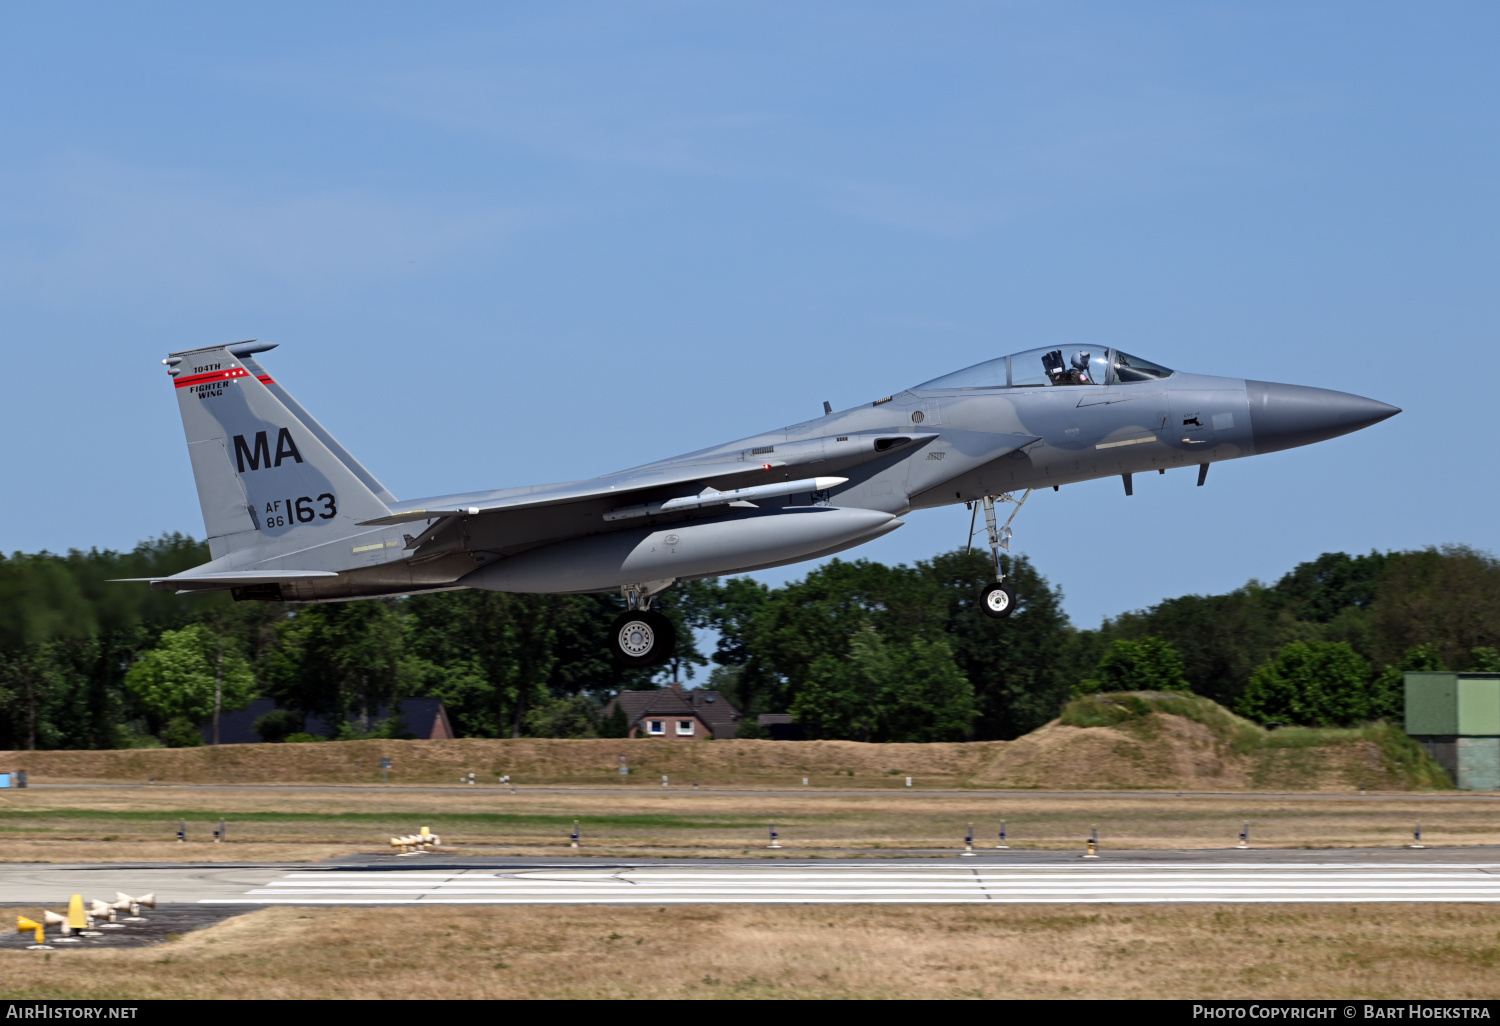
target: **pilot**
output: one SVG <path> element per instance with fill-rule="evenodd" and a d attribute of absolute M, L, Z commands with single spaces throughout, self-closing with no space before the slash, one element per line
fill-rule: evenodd
<path fill-rule="evenodd" d="M 1089 368 L 1091 353 L 1086 351 L 1078 351 L 1073 354 L 1070 359 L 1072 370 L 1070 377 L 1072 384 L 1085 384 L 1092 383 L 1089 373 Z"/>

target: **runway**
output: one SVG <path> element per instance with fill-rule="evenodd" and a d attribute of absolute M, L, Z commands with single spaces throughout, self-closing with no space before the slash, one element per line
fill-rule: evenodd
<path fill-rule="evenodd" d="M 1456 859 L 1437 852 L 1366 851 L 1332 853 L 1293 852 L 1241 853 L 1130 853 L 1133 858 L 1089 860 L 1053 852 L 1018 853 L 1014 861 L 998 853 L 975 859 L 725 861 L 711 860 L 630 861 L 575 859 L 485 860 L 436 857 L 432 862 L 385 857 L 294 868 L 283 865 L 30 867 L 0 866 L 0 903 L 57 903 L 80 891 L 88 897 L 155 890 L 160 901 L 239 905 L 484 905 L 853 904 L 987 904 L 1500 902 L 1500 863 L 1493 849 L 1456 849 Z"/>
<path fill-rule="evenodd" d="M 1282 902 L 1500 901 L 1500 867 L 1296 865 L 1135 865 L 1127 868 L 1080 864 L 1045 867 L 961 866 L 830 866 L 806 863 L 725 868 L 646 866 L 632 868 L 566 869 L 292 873 L 232 901 L 257 904 L 608 904 L 639 905 L 694 904 L 888 904 Z"/>

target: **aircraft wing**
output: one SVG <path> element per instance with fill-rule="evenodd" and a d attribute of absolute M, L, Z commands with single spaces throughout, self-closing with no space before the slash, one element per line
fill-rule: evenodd
<path fill-rule="evenodd" d="M 398 511 L 386 517 L 361 522 L 360 526 L 391 525 L 452 515 L 478 515 L 533 507 L 555 505 L 619 495 L 661 487 L 739 475 L 753 475 L 785 466 L 783 462 L 752 464 L 737 461 L 732 463 L 676 467 L 629 476 L 620 475 L 548 487 L 537 491 L 494 498 L 474 498 L 473 504 L 461 503 L 424 502 L 421 508 Z"/>
<path fill-rule="evenodd" d="M 804 458 L 812 453 L 728 459 L 718 462 L 656 465 L 589 480 L 549 486 L 505 495 L 454 496 L 396 504 L 388 516 L 361 522 L 359 526 L 383 526 L 461 515 L 473 516 L 584 501 L 627 497 L 634 493 L 685 484 L 713 481 L 732 487 L 752 486 L 789 477 L 788 473 L 776 473 L 797 464 L 836 460 L 841 467 L 873 459 L 893 449 L 937 437 L 936 433 L 873 433 L 866 436 L 854 435 L 839 438 L 850 447 L 848 453 L 830 454 L 817 450 L 817 459 Z"/>

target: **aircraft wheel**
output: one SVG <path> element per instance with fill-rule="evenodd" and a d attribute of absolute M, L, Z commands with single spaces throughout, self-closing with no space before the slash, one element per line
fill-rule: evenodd
<path fill-rule="evenodd" d="M 1002 619 L 1011 615 L 1015 608 L 1017 599 L 1014 589 L 1003 583 L 995 583 L 988 586 L 981 592 L 979 605 L 983 613 L 991 618 Z"/>
<path fill-rule="evenodd" d="M 676 630 L 669 618 L 656 611 L 627 611 L 615 620 L 611 629 L 610 642 L 616 661 L 627 667 L 643 667 L 661 664 L 670 658 L 675 648 Z"/>

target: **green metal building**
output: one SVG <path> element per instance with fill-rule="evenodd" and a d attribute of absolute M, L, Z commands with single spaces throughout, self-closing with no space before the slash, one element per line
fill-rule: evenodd
<path fill-rule="evenodd" d="M 1404 673 L 1405 731 L 1422 745 L 1429 755 L 1447 770 L 1461 790 L 1500 790 L 1500 673 L 1414 672 Z"/>

